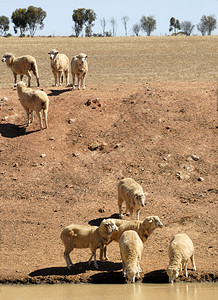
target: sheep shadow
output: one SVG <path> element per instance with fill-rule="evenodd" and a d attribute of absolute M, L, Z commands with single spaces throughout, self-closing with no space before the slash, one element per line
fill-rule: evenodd
<path fill-rule="evenodd" d="M 144 276 L 142 280 L 142 283 L 169 283 L 169 279 L 167 274 L 166 271 L 167 270 L 162 269 L 161 270 L 157 270 L 144 274 Z"/>
<path fill-rule="evenodd" d="M 126 282 L 125 278 L 122 273 L 122 271 L 117 272 L 113 272 L 109 271 L 110 272 L 102 272 L 94 274 L 90 276 L 90 283 L 97 284 L 123 284 Z"/>
<path fill-rule="evenodd" d="M 71 88 L 65 88 L 67 89 L 63 89 L 57 90 L 59 89 L 51 90 L 49 91 L 51 92 L 46 95 L 50 96 L 57 96 L 65 92 L 71 91 L 73 89 Z"/>
<path fill-rule="evenodd" d="M 99 267 L 97 270 L 95 269 L 93 261 L 89 267 L 88 262 L 81 262 L 74 264 L 74 265 L 70 270 L 66 267 L 52 267 L 41 269 L 36 270 L 30 273 L 29 275 L 30 277 L 45 276 L 60 275 L 58 276 L 75 275 L 83 273 L 84 273 L 88 270 L 96 271 L 108 271 L 113 272 L 122 269 L 122 263 L 107 262 L 109 261 L 103 262 L 99 261 L 98 263 Z"/>
<path fill-rule="evenodd" d="M 35 132 L 39 131 L 39 128 L 38 130 L 34 130 L 26 132 L 27 125 L 17 125 L 9 123 L 5 123 L 7 124 L 0 124 L 0 133 L 2 137 L 11 138 L 15 138 L 21 136 L 27 135 L 32 133 Z"/>
<path fill-rule="evenodd" d="M 93 219 L 88 222 L 89 225 L 96 226 L 100 226 L 101 222 L 105 219 L 113 218 L 114 219 L 119 219 L 119 214 L 113 214 L 109 217 L 101 218 Z"/>

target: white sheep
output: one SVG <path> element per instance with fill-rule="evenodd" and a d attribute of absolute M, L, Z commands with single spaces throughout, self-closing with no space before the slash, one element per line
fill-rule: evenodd
<path fill-rule="evenodd" d="M 122 203 L 126 201 L 126 214 L 128 210 L 130 212 L 130 216 L 132 216 L 134 210 L 135 211 L 136 211 L 137 220 L 139 220 L 139 215 L 141 208 L 145 206 L 145 197 L 146 193 L 144 193 L 142 187 L 136 181 L 131 178 L 124 178 L 119 182 L 118 187 L 118 205 L 120 217 L 122 220 L 123 215 L 122 214 Z"/>
<path fill-rule="evenodd" d="M 113 241 L 119 242 L 120 237 L 122 233 L 128 230 L 133 230 L 137 232 L 143 243 L 145 243 L 148 238 L 153 232 L 156 228 L 162 228 L 163 224 L 160 220 L 158 216 L 149 216 L 144 219 L 144 221 L 133 220 L 129 221 L 128 220 L 112 219 L 117 227 L 118 227 L 118 231 L 112 233 L 110 240 L 106 243 L 104 248 L 100 251 L 100 260 L 108 260 L 107 251 L 107 250 L 106 246 L 112 242 Z"/>
<path fill-rule="evenodd" d="M 80 87 L 80 80 L 81 82 L 82 88 L 85 89 L 85 77 L 88 71 L 87 55 L 83 53 L 81 53 L 76 56 L 73 57 L 71 61 L 71 65 L 72 81 L 72 85 L 74 90 L 75 88 L 75 78 L 77 77 L 78 81 L 78 85 L 77 87 L 79 91 Z"/>
<path fill-rule="evenodd" d="M 26 75 L 28 78 L 28 86 L 30 86 L 31 74 L 31 70 L 36 77 L 37 82 L 37 86 L 39 86 L 39 78 L 37 65 L 36 61 L 34 57 L 30 55 L 27 55 L 19 57 L 16 58 L 12 53 L 5 53 L 2 58 L 2 62 L 5 62 L 7 66 L 8 67 L 12 70 L 14 77 L 14 85 L 16 86 L 17 79 L 17 75 L 20 75 L 20 80 L 22 80 L 24 75 Z"/>
<path fill-rule="evenodd" d="M 183 268 L 185 271 L 185 276 L 188 277 L 187 268 L 187 263 L 190 257 L 190 259 L 192 263 L 193 269 L 195 271 L 196 269 L 194 257 L 194 248 L 192 240 L 185 234 L 176 234 L 172 239 L 170 242 L 169 249 L 168 248 L 169 260 L 170 258 L 169 264 L 167 268 L 167 274 L 169 277 L 169 283 L 173 283 L 175 279 L 179 276 L 179 272 L 181 272 Z"/>
<path fill-rule="evenodd" d="M 123 274 L 126 278 L 128 282 L 134 283 L 135 282 L 135 278 L 140 278 L 140 276 L 139 272 L 141 272 L 141 269 L 139 264 L 141 260 L 141 257 L 143 248 L 143 244 L 139 236 L 136 231 L 130 230 L 123 232 L 120 238 L 119 243 L 121 257 L 122 261 L 123 269 Z"/>
<path fill-rule="evenodd" d="M 47 119 L 47 115 L 49 104 L 49 99 L 47 95 L 44 91 L 38 90 L 34 90 L 30 88 L 27 88 L 26 84 L 24 82 L 20 81 L 17 85 L 17 91 L 20 101 L 21 104 L 25 110 L 27 115 L 27 127 L 30 123 L 30 119 L 29 116 L 31 113 L 31 122 L 33 122 L 34 116 L 34 111 L 35 111 L 39 119 L 40 123 L 40 127 L 42 130 L 43 126 L 42 121 L 41 110 L 43 110 L 43 112 L 45 123 L 45 128 L 48 128 Z"/>
<path fill-rule="evenodd" d="M 53 49 L 48 53 L 50 56 L 51 63 L 51 67 L 55 80 L 55 86 L 60 85 L 63 83 L 63 74 L 65 74 L 66 82 L 67 87 L 69 84 L 69 58 L 64 54 L 59 53 L 58 50 L 54 49 Z M 58 81 L 58 85 L 57 83 Z"/>
<path fill-rule="evenodd" d="M 111 234 L 118 229 L 113 220 L 108 219 L 104 219 L 101 223 L 99 227 L 95 226 L 75 225 L 73 224 L 68 226 L 62 231 L 61 235 L 61 239 L 65 247 L 64 256 L 68 269 L 73 265 L 69 255 L 74 248 L 90 248 L 92 254 L 90 258 L 88 263 L 90 264 L 93 257 L 94 257 L 94 265 L 97 270 L 98 266 L 96 259 L 96 252 L 97 248 L 102 249 L 107 242 L 110 238 Z"/>

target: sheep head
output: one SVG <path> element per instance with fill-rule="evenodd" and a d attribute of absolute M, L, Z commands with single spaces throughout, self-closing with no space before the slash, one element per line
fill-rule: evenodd
<path fill-rule="evenodd" d="M 8 65 L 9 65 L 13 62 L 14 58 L 14 55 L 11 53 L 5 53 L 2 58 L 2 62 L 4 62 Z"/>
<path fill-rule="evenodd" d="M 54 49 L 53 49 L 49 52 L 47 53 L 50 55 L 50 59 L 53 60 L 54 60 L 57 54 L 58 54 L 58 50 Z"/>
<path fill-rule="evenodd" d="M 166 273 L 167 272 L 168 277 L 169 275 L 169 283 L 173 283 L 175 279 L 179 276 L 179 270 L 173 269 L 169 267 L 168 266 Z"/>

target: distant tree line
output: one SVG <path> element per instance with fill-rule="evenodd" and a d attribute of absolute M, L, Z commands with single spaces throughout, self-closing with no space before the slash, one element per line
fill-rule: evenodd
<path fill-rule="evenodd" d="M 72 26 L 76 37 L 78 37 L 84 33 L 86 37 L 95 36 L 101 36 L 105 37 L 110 36 L 116 36 L 117 24 L 116 19 L 113 17 L 107 22 L 105 18 L 101 19 L 100 22 L 102 29 L 102 33 L 97 34 L 93 34 L 93 27 L 97 18 L 96 13 L 91 9 L 80 8 L 73 10 L 72 16 L 73 26 Z M 27 31 L 31 37 L 33 37 L 38 29 L 42 30 L 45 27 L 43 22 L 47 14 L 43 9 L 39 7 L 30 6 L 27 8 L 20 8 L 12 12 L 11 21 L 14 25 L 13 28 L 16 35 L 19 31 L 19 34 L 22 38 Z M 145 32 L 149 37 L 156 28 L 156 20 L 154 16 L 150 15 L 148 16 L 142 16 L 138 23 L 134 24 L 131 29 L 134 35 L 138 36 L 141 31 Z M 169 31 L 172 35 L 183 34 L 189 36 L 191 35 L 195 26 L 191 21 L 185 21 L 181 22 L 173 16 L 170 20 Z M 203 35 L 211 35 L 212 31 L 216 29 L 217 25 L 217 21 L 214 15 L 208 15 L 210 16 L 203 15 L 196 27 L 199 32 Z M 8 17 L 4 16 L 0 16 L 0 35 L 4 36 L 8 35 L 10 21 Z M 122 16 L 121 21 L 124 27 L 124 34 L 128 36 L 128 29 L 127 24 L 130 19 L 128 16 Z M 106 26 L 108 22 L 111 29 L 106 32 Z"/>

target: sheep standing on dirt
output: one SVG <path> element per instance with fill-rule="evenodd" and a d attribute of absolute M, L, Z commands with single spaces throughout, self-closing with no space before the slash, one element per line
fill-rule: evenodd
<path fill-rule="evenodd" d="M 39 78 L 37 64 L 35 59 L 33 56 L 27 55 L 19 57 L 16 58 L 12 53 L 5 53 L 2 58 L 2 62 L 5 62 L 7 66 L 7 67 L 11 68 L 12 71 L 14 76 L 14 85 L 16 85 L 17 79 L 17 75 L 20 75 L 20 80 L 22 80 L 24 75 L 26 75 L 28 78 L 28 87 L 30 86 L 31 74 L 30 72 L 31 70 L 36 77 L 37 82 L 37 86 L 39 86 Z"/>
<path fill-rule="evenodd" d="M 139 215 L 141 208 L 145 206 L 145 197 L 146 193 L 144 193 L 142 187 L 136 182 L 131 178 L 124 178 L 119 182 L 118 187 L 118 205 L 120 217 L 122 220 L 123 215 L 122 214 L 122 203 L 126 201 L 126 214 L 128 210 L 130 212 L 130 216 L 132 216 L 134 210 L 135 212 L 136 210 L 137 220 L 139 220 Z"/>
<path fill-rule="evenodd" d="M 196 269 L 194 258 L 194 248 L 192 240 L 185 234 L 178 234 L 173 237 L 173 238 L 170 242 L 170 243 L 168 251 L 170 261 L 168 266 L 167 269 L 167 274 L 169 277 L 169 283 L 173 283 L 175 279 L 179 276 L 179 272 L 181 272 L 183 268 L 185 271 L 185 276 L 188 277 L 187 268 L 187 263 L 190 257 L 193 267 L 194 272 Z"/>
<path fill-rule="evenodd" d="M 63 73 L 65 74 L 66 82 L 67 87 L 69 84 L 69 61 L 68 57 L 64 54 L 59 53 L 58 50 L 54 49 L 53 49 L 48 53 L 50 56 L 51 63 L 51 67 L 55 80 L 55 86 L 60 85 L 63 83 Z M 58 79 L 58 83 L 57 85 L 57 81 Z"/>
<path fill-rule="evenodd" d="M 145 243 L 148 238 L 153 232 L 156 228 L 162 228 L 163 224 L 160 220 L 158 216 L 149 216 L 144 219 L 144 221 L 131 220 L 131 221 L 126 220 L 114 219 L 109 219 L 114 221 L 116 226 L 118 227 L 118 231 L 112 233 L 110 240 L 106 243 L 105 247 L 100 251 L 100 260 L 108 260 L 106 246 L 112 242 L 113 241 L 119 242 L 120 236 L 121 238 L 122 233 L 128 230 L 133 230 L 137 232 L 143 243 Z"/>
<path fill-rule="evenodd" d="M 83 90 L 85 90 L 85 77 L 88 71 L 87 55 L 83 53 L 81 53 L 76 56 L 73 57 L 71 61 L 71 65 L 72 81 L 72 85 L 74 90 L 75 88 L 75 77 L 77 77 L 78 81 L 78 85 L 77 87 L 79 91 L 80 87 L 80 80 Z"/>
<path fill-rule="evenodd" d="M 102 221 L 99 227 L 95 226 L 75 225 L 73 224 L 68 226 L 62 231 L 61 235 L 61 239 L 65 247 L 64 256 L 68 269 L 73 265 L 69 255 L 71 251 L 75 248 L 90 248 L 92 254 L 90 258 L 88 263 L 90 264 L 93 257 L 94 257 L 94 265 L 96 269 L 98 269 L 98 265 L 96 261 L 96 252 L 97 248 L 103 248 L 104 246 L 109 240 L 111 236 L 114 231 L 118 230 L 118 229 L 113 220 L 108 219 Z"/>
<path fill-rule="evenodd" d="M 123 274 L 126 278 L 128 282 L 134 283 L 135 281 L 135 277 L 140 278 L 140 274 L 141 270 L 139 263 L 141 261 L 141 257 L 143 248 L 143 244 L 141 240 L 136 231 L 130 230 L 128 230 L 123 233 L 120 238 L 119 243 L 121 257 L 122 261 L 123 269 Z"/>
<path fill-rule="evenodd" d="M 40 123 L 40 127 L 42 130 L 43 126 L 42 121 L 41 110 L 43 110 L 43 112 L 45 123 L 45 128 L 48 128 L 47 119 L 47 115 L 49 103 L 49 99 L 47 95 L 44 91 L 38 90 L 34 90 L 30 88 L 27 88 L 26 84 L 24 82 L 20 81 L 17 85 L 17 91 L 20 101 L 21 104 L 25 110 L 27 115 L 27 127 L 30 123 L 30 119 L 29 116 L 31 112 L 31 122 L 33 122 L 34 116 L 34 111 L 35 111 L 39 119 Z"/>

